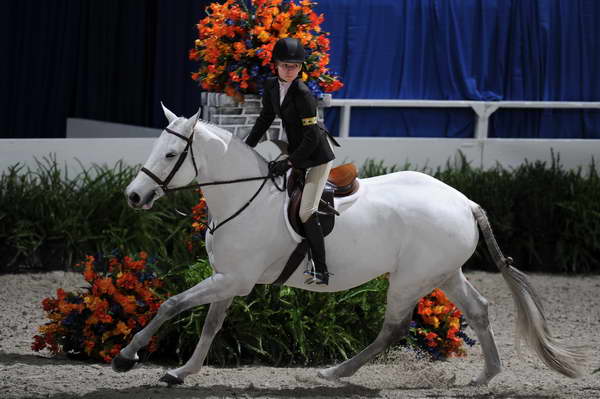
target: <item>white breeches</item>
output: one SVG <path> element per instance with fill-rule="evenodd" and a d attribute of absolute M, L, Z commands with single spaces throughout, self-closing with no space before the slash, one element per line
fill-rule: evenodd
<path fill-rule="evenodd" d="M 311 215 L 317 212 L 320 200 L 331 169 L 333 164 L 333 160 L 324 164 L 318 165 L 309 169 L 306 176 L 299 212 L 299 216 L 303 224 L 309 219 Z"/>

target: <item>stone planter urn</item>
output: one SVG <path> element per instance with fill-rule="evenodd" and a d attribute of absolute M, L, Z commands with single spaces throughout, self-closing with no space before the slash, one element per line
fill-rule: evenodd
<path fill-rule="evenodd" d="M 242 103 L 235 102 L 233 98 L 223 93 L 203 92 L 201 93 L 202 119 L 226 129 L 242 139 L 245 139 L 250 132 L 262 108 L 260 95 L 245 95 L 245 101 Z M 262 140 L 280 140 L 287 141 L 283 129 L 280 118 L 276 118 Z M 331 94 L 325 94 L 323 99 L 318 102 L 317 116 L 319 121 L 323 122 L 323 107 L 330 107 Z"/>

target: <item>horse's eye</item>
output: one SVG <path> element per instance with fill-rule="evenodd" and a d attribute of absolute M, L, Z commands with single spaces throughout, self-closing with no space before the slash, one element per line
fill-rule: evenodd
<path fill-rule="evenodd" d="M 170 152 L 166 154 L 166 158 L 172 158 L 176 156 L 176 153 L 174 152 Z"/>

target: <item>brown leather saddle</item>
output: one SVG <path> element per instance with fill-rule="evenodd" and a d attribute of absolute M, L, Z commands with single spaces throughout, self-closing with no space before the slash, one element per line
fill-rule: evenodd
<path fill-rule="evenodd" d="M 329 175 L 328 180 L 324 189 L 319 208 L 319 218 L 323 231 L 324 236 L 328 235 L 333 229 L 336 215 L 339 215 L 334 207 L 334 197 L 344 197 L 354 194 L 358 189 L 358 183 L 357 179 L 358 171 L 356 166 L 352 163 L 348 163 L 332 169 Z M 295 232 L 303 237 L 305 236 L 299 216 L 299 210 L 304 184 L 305 174 L 304 170 L 293 169 L 288 180 L 288 195 L 290 199 L 287 214 L 291 225 Z"/>

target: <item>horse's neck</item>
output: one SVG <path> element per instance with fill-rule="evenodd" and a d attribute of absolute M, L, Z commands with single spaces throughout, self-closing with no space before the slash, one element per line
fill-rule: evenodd
<path fill-rule="evenodd" d="M 266 161 L 258 154 L 228 132 L 216 127 L 202 124 L 199 128 L 205 130 L 197 135 L 198 139 L 194 141 L 194 152 L 202 155 L 202 163 L 199 167 L 199 172 L 197 180 L 201 183 L 219 181 L 228 181 L 252 177 L 266 176 L 268 172 Z M 223 220 L 242 207 L 254 194 L 262 184 L 262 180 L 203 187 L 202 192 L 205 197 L 212 216 L 218 220 Z M 266 193 L 270 190 L 262 190 Z"/>

